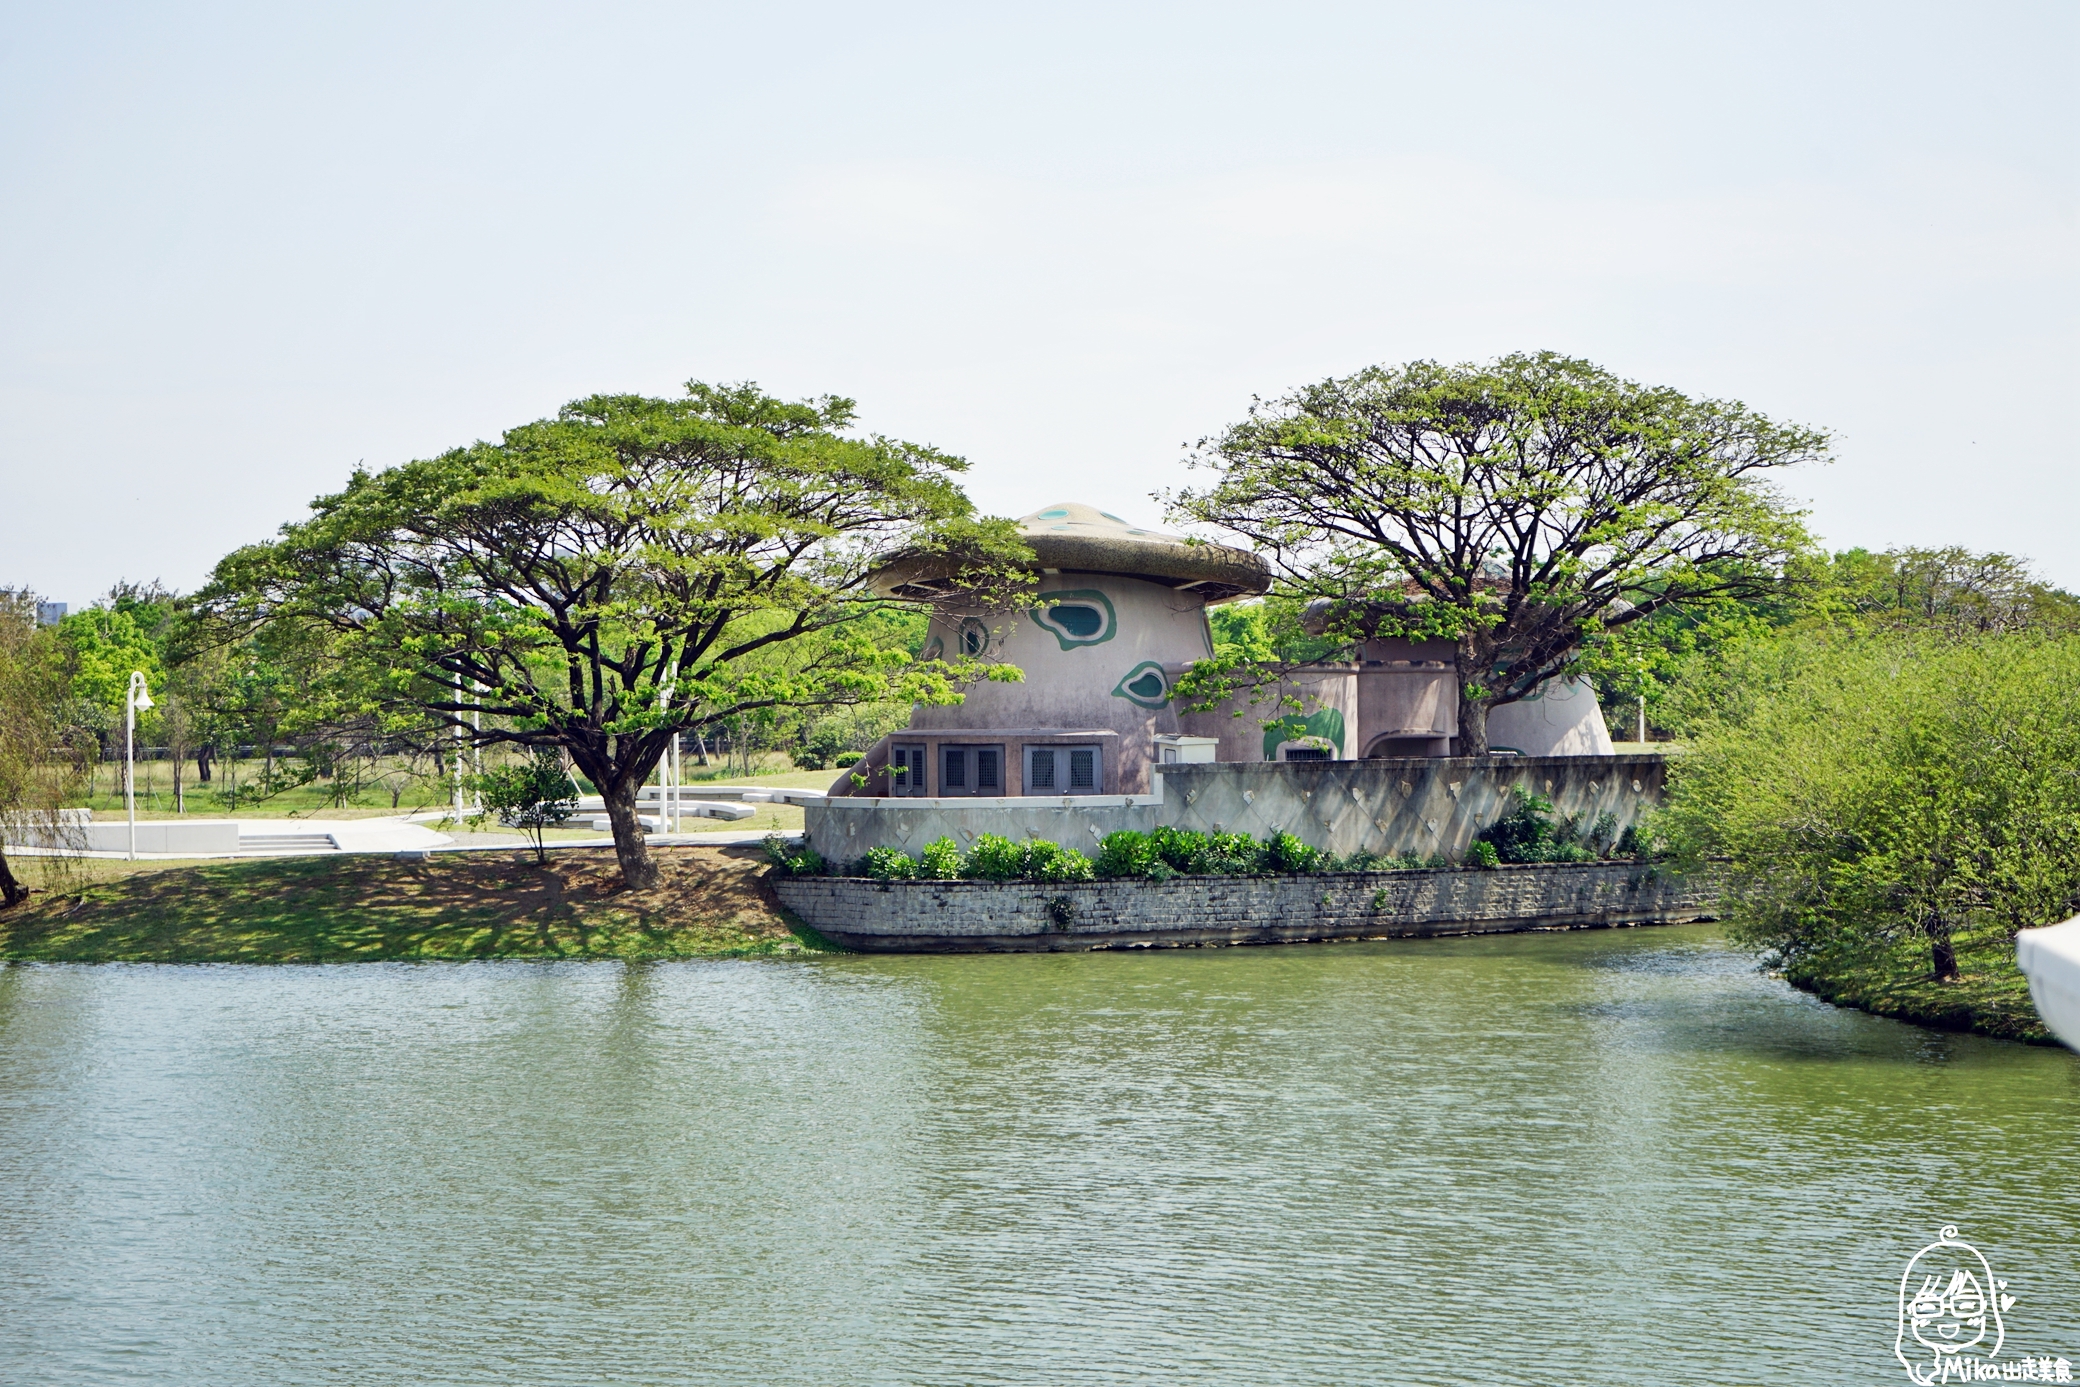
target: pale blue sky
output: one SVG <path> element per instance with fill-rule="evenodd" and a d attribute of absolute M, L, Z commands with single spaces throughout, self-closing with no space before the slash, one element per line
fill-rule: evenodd
<path fill-rule="evenodd" d="M 971 495 L 998 514 L 1069 498 L 1154 521 L 1149 492 L 1181 481 L 1180 446 L 1240 416 L 1251 398 L 1375 362 L 1548 348 L 1838 432 L 1839 463 L 1791 481 L 1833 545 L 1955 542 L 2028 554 L 2055 580 L 2080 588 L 2080 447 L 2066 418 L 2080 374 L 2075 285 L 2080 4 L 1645 4 L 921 6 L 8 6 L 0 41 L 0 579 L 81 604 L 121 575 L 193 588 L 223 551 L 269 534 L 362 461 L 377 468 L 490 435 L 594 390 L 672 391 L 689 376 L 858 398 L 867 426 L 967 455 Z"/>

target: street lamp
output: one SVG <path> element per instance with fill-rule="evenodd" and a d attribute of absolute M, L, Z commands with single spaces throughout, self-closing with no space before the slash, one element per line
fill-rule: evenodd
<path fill-rule="evenodd" d="M 129 860 L 136 860 L 136 825 L 134 795 L 134 731 L 137 712 L 151 709 L 154 705 L 148 693 L 145 674 L 134 670 L 130 677 L 126 701 L 126 758 L 124 788 L 129 827 Z"/>

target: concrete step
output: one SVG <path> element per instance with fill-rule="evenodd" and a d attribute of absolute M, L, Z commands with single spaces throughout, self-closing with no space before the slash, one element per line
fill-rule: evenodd
<path fill-rule="evenodd" d="M 294 833 L 290 834 L 241 834 L 238 840 L 238 851 L 242 853 L 273 853 L 296 854 L 340 852 L 338 842 L 332 835 L 324 833 Z"/>

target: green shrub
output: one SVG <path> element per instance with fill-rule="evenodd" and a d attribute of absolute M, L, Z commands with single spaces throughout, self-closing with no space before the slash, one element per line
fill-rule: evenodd
<path fill-rule="evenodd" d="M 1178 874 L 1219 875 L 1255 874 L 1267 871 L 1312 871 L 1325 869 L 1333 859 L 1286 833 L 1262 845 L 1243 833 L 1200 831 L 1164 826 L 1145 834 L 1125 829 L 1108 835 L 1101 842 L 1096 870 L 1100 877 L 1166 880 Z"/>
<path fill-rule="evenodd" d="M 486 809 L 497 813 L 501 825 L 519 828 L 534 840 L 538 861 L 546 861 L 544 834 L 547 829 L 561 825 L 577 813 L 579 792 L 564 766 L 561 751 L 538 747 L 530 758 L 474 777 L 474 782 Z"/>
<path fill-rule="evenodd" d="M 1079 851 L 1062 847 L 1050 840 L 1034 838 L 1025 845 L 1024 875 L 1027 879 L 1052 883 L 1094 880 L 1095 875 L 1092 862 Z"/>
<path fill-rule="evenodd" d="M 839 768 L 847 768 L 857 764 L 865 757 L 863 752 L 849 750 L 839 753 L 833 760 L 833 764 Z"/>
<path fill-rule="evenodd" d="M 1283 873 L 1305 873 L 1323 870 L 1329 860 L 1326 854 L 1310 846 L 1291 833 L 1282 831 L 1266 841 L 1261 856 L 1262 870 Z"/>
<path fill-rule="evenodd" d="M 1203 874 L 1217 870 L 1211 864 L 1211 838 L 1205 833 L 1165 826 L 1158 828 L 1148 835 L 1149 844 L 1155 858 L 1174 873 Z"/>
<path fill-rule="evenodd" d="M 878 847 L 869 850 L 864 859 L 864 868 L 866 875 L 878 879 L 887 880 L 915 878 L 918 874 L 918 862 L 896 848 Z"/>
<path fill-rule="evenodd" d="M 1490 869 L 1500 866 L 1501 860 L 1498 849 L 1494 843 L 1485 839 L 1476 839 L 1471 845 L 1465 860 L 1467 865 L 1483 869 Z"/>
<path fill-rule="evenodd" d="M 984 834 L 977 838 L 963 865 L 963 875 L 984 880 L 1005 881 L 1021 878 L 1025 871 L 1025 848 L 1000 835 Z"/>
<path fill-rule="evenodd" d="M 1216 832 L 1205 835 L 1207 844 L 1204 871 L 1215 873 L 1245 875 L 1263 872 L 1263 846 L 1246 834 L 1231 832 Z"/>
<path fill-rule="evenodd" d="M 1499 862 L 1514 863 L 1574 862 L 1588 860 L 1593 854 L 1578 841 L 1579 834 L 1574 821 L 1554 822 L 1552 801 L 1519 787 L 1512 787 L 1512 806 L 1503 818 L 1481 830 L 1476 840 L 1490 844 Z"/>
<path fill-rule="evenodd" d="M 960 851 L 954 841 L 948 837 L 941 837 L 927 844 L 921 852 L 918 876 L 938 880 L 956 879 L 961 875 L 962 863 Z"/>
<path fill-rule="evenodd" d="M 764 838 L 762 845 L 777 874 L 785 876 L 806 876 L 821 875 L 826 869 L 826 862 L 816 851 L 805 844 L 798 850 L 791 848 L 786 840 L 776 833 Z"/>
<path fill-rule="evenodd" d="M 1106 835 L 1100 842 L 1094 873 L 1101 878 L 1139 878 L 1148 876 L 1153 868 L 1161 864 L 1162 860 L 1150 835 L 1131 830 L 1120 830 Z"/>

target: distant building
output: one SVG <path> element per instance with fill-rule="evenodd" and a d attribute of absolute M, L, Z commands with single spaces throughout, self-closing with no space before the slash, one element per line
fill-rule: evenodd
<path fill-rule="evenodd" d="M 1153 766 L 1176 761 L 1288 761 L 1450 756 L 1458 731 L 1456 650 L 1450 641 L 1367 640 L 1356 662 L 1307 666 L 1290 673 L 1287 686 L 1252 706 L 1246 696 L 1210 713 L 1181 712 L 1172 699 L 1176 681 L 1192 663 L 1214 654 L 1207 607 L 1265 592 L 1270 572 L 1258 554 L 1145 529 L 1086 505 L 1066 502 L 1033 512 L 1018 523 L 1042 570 L 1032 607 L 1016 616 L 964 608 L 947 574 L 915 560 L 874 575 L 877 591 L 936 603 L 923 654 L 928 658 L 977 658 L 1019 666 L 1023 683 L 978 683 L 956 707 L 917 707 L 908 728 L 883 740 L 832 786 L 831 795 L 908 798 L 1114 796 L 1148 794 Z M 1530 755 L 1609 755 L 1612 749 L 1593 691 L 1585 683 L 1564 683 L 1490 714 L 1490 748 Z M 1288 694 L 1301 705 L 1268 731 Z"/>
<path fill-rule="evenodd" d="M 39 625 L 55 625 L 67 615 L 68 607 L 66 603 L 39 601 L 36 604 L 36 620 Z"/>

